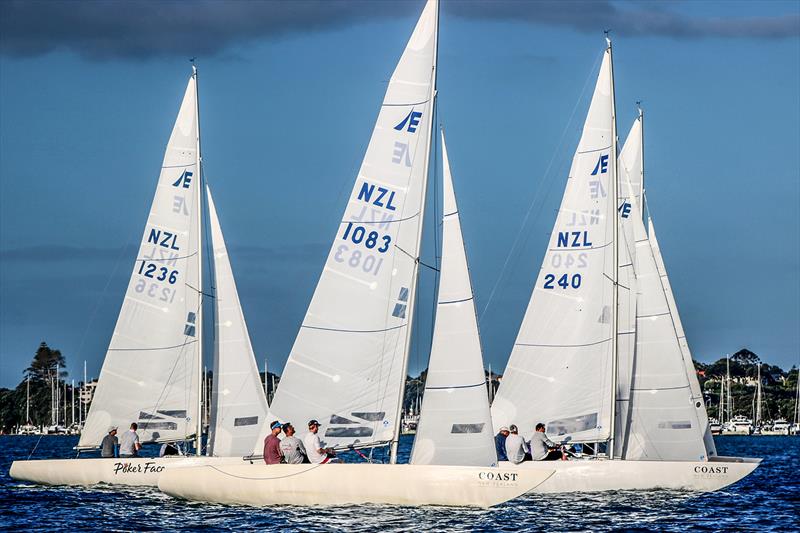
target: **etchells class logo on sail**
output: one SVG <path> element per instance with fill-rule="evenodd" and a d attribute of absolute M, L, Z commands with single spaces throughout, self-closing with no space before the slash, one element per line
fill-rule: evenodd
<path fill-rule="evenodd" d="M 401 122 L 394 127 L 395 130 L 400 131 L 405 131 L 409 133 L 416 133 L 418 127 L 422 116 L 422 112 L 416 111 L 412 109 L 405 117 Z"/>

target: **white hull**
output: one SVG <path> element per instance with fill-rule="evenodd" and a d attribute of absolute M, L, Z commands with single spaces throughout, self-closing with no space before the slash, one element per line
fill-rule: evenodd
<path fill-rule="evenodd" d="M 714 491 L 741 480 L 758 466 L 761 460 L 752 458 L 718 457 L 707 462 L 675 461 L 634 461 L 595 459 L 560 461 L 544 461 L 523 462 L 517 468 L 546 471 L 555 469 L 555 474 L 535 489 L 535 493 L 589 492 L 619 490 L 650 490 L 661 489 L 703 491 Z"/>
<path fill-rule="evenodd" d="M 750 436 L 753 432 L 749 428 L 745 428 L 727 429 L 727 428 L 722 431 L 721 436 Z"/>
<path fill-rule="evenodd" d="M 159 477 L 165 472 L 173 468 L 211 464 L 242 463 L 242 458 L 200 457 L 167 456 L 155 458 L 99 458 L 36 460 L 13 461 L 9 474 L 13 479 L 47 485 L 63 485 L 88 486 L 102 483 L 112 485 L 141 486 L 157 486 Z"/>
<path fill-rule="evenodd" d="M 788 427 L 784 429 L 780 429 L 774 430 L 773 429 L 767 430 L 761 430 L 760 435 L 769 436 L 786 436 L 790 435 Z"/>
<path fill-rule="evenodd" d="M 553 474 L 553 469 L 528 469 L 511 466 L 499 468 L 419 465 L 358 464 L 290 465 L 247 464 L 171 469 L 162 474 L 158 485 L 160 490 L 171 496 L 192 500 L 226 504 L 242 504 L 256 506 L 287 505 L 333 505 L 384 504 L 410 506 L 428 505 L 490 507 L 504 502 L 531 491 Z"/>

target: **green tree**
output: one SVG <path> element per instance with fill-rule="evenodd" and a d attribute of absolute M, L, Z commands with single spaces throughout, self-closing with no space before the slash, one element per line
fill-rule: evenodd
<path fill-rule="evenodd" d="M 26 378 L 30 377 L 32 382 L 50 382 L 55 376 L 57 368 L 60 368 L 58 378 L 66 377 L 67 374 L 65 369 L 66 365 L 65 359 L 59 350 L 50 348 L 44 340 L 40 345 L 35 354 L 30 366 L 26 369 L 25 374 Z"/>

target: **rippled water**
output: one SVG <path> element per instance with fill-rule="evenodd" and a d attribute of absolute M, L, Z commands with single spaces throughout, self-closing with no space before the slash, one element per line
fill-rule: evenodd
<path fill-rule="evenodd" d="M 441 508 L 407 508 L 384 506 L 331 507 L 278 507 L 266 509 L 189 503 L 171 499 L 154 489 L 101 487 L 89 489 L 69 487 L 43 487 L 15 482 L 7 476 L 12 460 L 27 457 L 39 437 L 0 437 L 0 529 L 62 529 L 70 531 L 85 529 L 123 530 L 233 530 L 330 531 L 407 531 L 411 530 L 490 531 L 533 530 L 565 531 L 634 529 L 669 531 L 727 531 L 731 530 L 800 531 L 800 437 L 721 437 L 716 440 L 720 455 L 744 455 L 764 458 L 762 465 L 752 474 L 737 484 L 718 492 L 703 494 L 672 491 L 627 491 L 557 495 L 531 495 L 488 510 Z M 69 457 L 78 437 L 42 437 L 34 458 Z M 404 436 L 401 447 L 407 458 L 413 439 Z"/>

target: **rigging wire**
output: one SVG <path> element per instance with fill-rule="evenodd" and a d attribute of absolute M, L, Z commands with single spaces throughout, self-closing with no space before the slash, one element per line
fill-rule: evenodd
<path fill-rule="evenodd" d="M 521 251 L 527 242 L 530 235 L 529 231 L 520 247 L 520 240 L 529 222 L 530 216 L 539 200 L 543 203 L 554 183 L 551 173 L 554 163 L 563 150 L 566 136 L 572 127 L 577 109 L 584 99 L 587 88 L 590 82 L 595 76 L 596 71 L 605 51 L 603 51 L 596 59 L 584 83 L 583 87 L 561 134 L 560 138 L 542 177 L 539 181 L 530 202 L 528 209 L 518 230 L 510 250 L 505 259 L 499 275 L 478 318 L 480 324 L 493 301 L 497 291 L 507 272 L 509 265 L 513 257 L 515 265 Z M 547 190 L 542 189 L 547 184 Z M 541 213 L 541 209 L 537 212 Z"/>

